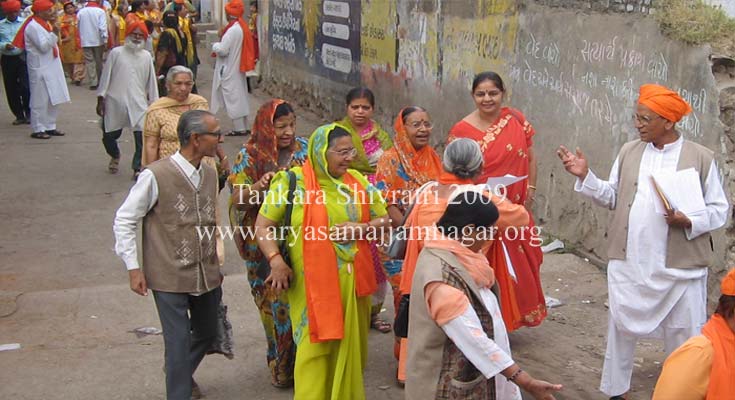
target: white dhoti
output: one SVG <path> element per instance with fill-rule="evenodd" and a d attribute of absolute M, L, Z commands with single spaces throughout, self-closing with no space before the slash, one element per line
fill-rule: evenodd
<path fill-rule="evenodd" d="M 49 97 L 45 82 L 43 81 L 37 83 L 40 87 L 34 88 L 30 101 L 31 115 L 31 124 L 32 132 L 42 132 L 56 129 L 56 124 L 58 112 L 58 107 L 52 104 L 50 97 Z"/>

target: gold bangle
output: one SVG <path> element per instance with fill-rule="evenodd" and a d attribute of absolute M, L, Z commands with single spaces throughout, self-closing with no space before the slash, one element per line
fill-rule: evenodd
<path fill-rule="evenodd" d="M 277 256 L 281 255 L 279 251 L 276 251 L 267 256 L 267 263 L 270 264 L 271 260 L 275 258 Z"/>
<path fill-rule="evenodd" d="M 527 188 L 530 189 L 536 190 L 536 187 L 533 185 L 528 185 Z"/>

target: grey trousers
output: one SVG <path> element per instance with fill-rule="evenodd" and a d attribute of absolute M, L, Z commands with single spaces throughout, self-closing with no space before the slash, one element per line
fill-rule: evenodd
<path fill-rule="evenodd" d="M 84 61 L 86 65 L 87 75 L 89 80 L 90 86 L 97 86 L 100 78 L 103 66 L 103 57 L 106 45 L 100 45 L 102 46 L 90 47 L 84 47 L 83 50 Z"/>
<path fill-rule="evenodd" d="M 192 392 L 192 376 L 216 337 L 217 308 L 222 296 L 222 291 L 219 287 L 200 296 L 194 296 L 184 293 L 174 293 L 155 291 L 153 293 L 163 331 L 165 350 L 166 389 L 168 400 L 190 400 Z"/>

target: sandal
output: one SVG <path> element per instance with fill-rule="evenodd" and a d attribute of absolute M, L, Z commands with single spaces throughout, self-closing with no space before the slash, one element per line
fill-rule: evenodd
<path fill-rule="evenodd" d="M 44 132 L 35 132 L 30 135 L 31 138 L 40 139 L 50 139 L 51 137 L 51 136 Z"/>
<path fill-rule="evenodd" d="M 65 136 L 65 133 L 54 129 L 55 130 L 47 130 L 45 133 L 51 136 Z"/>
<path fill-rule="evenodd" d="M 391 324 L 388 322 L 382 319 L 377 315 L 373 315 L 371 319 L 371 328 L 376 330 L 382 333 L 387 333 L 391 332 L 392 328 Z"/>

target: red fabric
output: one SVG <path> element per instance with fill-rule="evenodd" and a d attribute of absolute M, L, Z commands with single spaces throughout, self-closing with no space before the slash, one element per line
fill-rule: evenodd
<path fill-rule="evenodd" d="M 13 47 L 21 48 L 25 49 L 25 30 L 27 26 L 32 20 L 35 21 L 48 32 L 52 31 L 51 25 L 46 21 L 35 15 L 31 17 L 26 19 L 23 24 L 20 28 L 15 37 L 12 43 Z M 56 59 L 59 55 L 58 47 L 54 44 L 53 51 L 53 55 Z M 41 2 L 45 2 L 47 0 L 37 0 L 34 4 Z"/>
<path fill-rule="evenodd" d="M 31 9 L 34 13 L 36 13 L 46 11 L 52 9 L 54 6 L 54 2 L 50 0 L 37 0 L 33 2 Z"/>
<path fill-rule="evenodd" d="M 70 27 L 76 23 L 77 18 L 76 14 L 64 14 L 61 19 L 61 25 L 60 29 L 64 36 L 68 36 Z M 80 33 L 77 25 L 75 32 L 75 45 L 77 49 L 82 49 L 81 42 Z M 71 4 L 70 2 L 66 4 Z"/>
<path fill-rule="evenodd" d="M 704 326 L 701 333 L 711 341 L 714 351 L 709 383 L 706 398 L 707 400 L 726 399 L 732 399 L 733 388 L 735 388 L 735 334 L 730 327 L 725 319 L 720 314 L 714 314 Z"/>
<path fill-rule="evenodd" d="M 0 3 L 3 13 L 7 15 L 11 13 L 20 11 L 21 7 L 20 1 L 16 0 L 7 0 L 1 3 Z"/>
<path fill-rule="evenodd" d="M 495 270 L 496 277 L 501 290 L 500 304 L 508 333 L 522 326 L 537 326 L 545 319 L 547 312 L 543 293 L 540 282 L 540 266 L 543 260 L 543 255 L 540 247 L 531 243 L 532 236 L 530 230 L 535 226 L 532 217 L 529 226 L 513 232 L 513 236 L 507 235 L 500 236 L 510 258 L 517 281 L 511 275 L 503 250 L 502 241 L 495 241 L 488 252 L 488 257 Z M 497 177 L 509 174 L 517 176 L 527 176 L 529 171 L 528 150 L 532 145 L 532 138 L 536 131 L 519 111 L 505 107 L 501 111 L 498 120 L 484 131 L 479 130 L 464 120 L 454 125 L 449 133 L 449 142 L 457 138 L 468 138 L 477 141 L 483 151 L 484 165 L 482 174 L 476 179 L 476 183 L 485 183 L 489 177 Z M 528 179 L 523 180 L 507 187 L 507 199 L 515 204 L 524 205 L 527 198 L 527 189 Z M 515 240 L 507 239 L 514 236 Z"/>
<path fill-rule="evenodd" d="M 322 240 L 303 240 L 304 269 L 310 337 L 312 343 L 343 339 L 344 334 L 344 318 L 342 306 L 336 253 L 332 243 L 327 237 Z M 308 159 L 303 168 L 305 190 L 307 194 L 304 207 L 303 222 L 304 231 L 319 232 L 329 226 L 329 217 L 325 205 L 313 198 L 310 194 L 320 193 L 320 186 L 314 169 Z M 362 297 L 372 294 L 377 287 L 368 241 L 360 239 L 357 243 L 358 250 L 354 259 L 355 291 L 357 296 Z M 365 189 L 349 172 L 343 176 L 343 182 L 351 188 L 356 188 L 358 193 L 354 193 L 359 200 L 368 198 Z M 365 201 L 361 206 L 361 222 L 368 222 L 370 217 L 369 203 Z"/>

